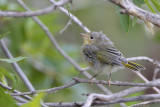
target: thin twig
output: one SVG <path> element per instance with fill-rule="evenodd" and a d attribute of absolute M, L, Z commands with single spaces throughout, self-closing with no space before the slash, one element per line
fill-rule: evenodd
<path fill-rule="evenodd" d="M 64 8 L 62 7 L 58 7 L 58 9 L 69 17 L 79 26 L 86 32 L 91 32 L 78 18 L 71 13 L 67 13 L 69 12 Z M 50 0 L 53 4 L 54 5 L 56 3 L 55 0 Z"/>
<path fill-rule="evenodd" d="M 65 25 L 63 29 L 60 30 L 60 34 L 62 34 L 72 23 L 72 19 L 70 18 L 66 25 Z"/>
<path fill-rule="evenodd" d="M 58 2 L 57 2 L 53 5 L 44 9 L 42 9 L 35 11 L 29 11 L 25 12 L 15 11 L 0 11 L 0 17 L 29 17 L 42 15 L 47 14 L 53 12 L 56 8 L 64 5 L 72 1 L 73 0 L 62 0 Z"/>

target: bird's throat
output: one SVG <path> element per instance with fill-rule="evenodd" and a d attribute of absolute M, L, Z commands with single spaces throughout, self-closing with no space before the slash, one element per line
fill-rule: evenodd
<path fill-rule="evenodd" d="M 84 45 L 90 44 L 90 41 L 88 39 L 84 39 Z"/>

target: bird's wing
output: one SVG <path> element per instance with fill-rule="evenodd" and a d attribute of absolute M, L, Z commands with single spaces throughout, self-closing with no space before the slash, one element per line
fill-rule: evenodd
<path fill-rule="evenodd" d="M 106 48 L 103 47 L 103 49 L 98 49 L 100 50 L 96 52 L 97 54 L 97 59 L 103 62 L 108 63 L 114 65 L 118 65 L 122 66 L 122 63 L 120 62 L 126 63 L 127 63 L 127 62 L 122 53 L 115 48 L 114 47 Z"/>

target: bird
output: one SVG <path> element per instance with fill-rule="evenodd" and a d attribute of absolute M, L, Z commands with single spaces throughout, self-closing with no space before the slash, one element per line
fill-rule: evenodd
<path fill-rule="evenodd" d="M 134 62 L 128 61 L 127 60 L 121 52 L 117 49 L 116 49 L 114 45 L 106 35 L 101 32 L 97 32 L 93 31 L 94 32 L 84 33 L 80 33 L 80 35 L 82 35 L 84 43 L 83 44 L 81 48 L 84 59 L 88 64 L 90 68 L 94 71 L 96 71 L 96 74 L 91 78 L 90 78 L 91 80 L 95 77 L 101 73 L 105 73 L 109 72 L 108 79 L 108 83 L 110 80 L 111 76 L 111 72 L 114 67 L 121 67 L 126 68 L 124 67 L 131 69 L 133 71 L 138 71 L 143 70 L 146 68 L 141 65 Z"/>

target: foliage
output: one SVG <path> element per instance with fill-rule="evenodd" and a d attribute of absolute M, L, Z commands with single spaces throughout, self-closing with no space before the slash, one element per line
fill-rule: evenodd
<path fill-rule="evenodd" d="M 121 25 L 125 32 L 128 33 L 129 31 L 130 23 L 134 23 L 134 24 L 131 25 L 135 25 L 135 23 L 137 21 L 137 18 L 135 21 L 135 19 L 134 17 L 131 21 L 130 19 L 130 16 L 127 14 L 121 14 L 120 11 L 120 7 L 116 6 L 117 14 L 118 14 Z M 157 13 L 155 9 L 154 9 L 155 7 L 158 11 L 159 13 L 160 11 L 160 3 L 156 0 L 150 0 L 152 1 L 148 0 L 132 0 L 134 4 L 135 4 L 140 7 L 145 4 L 146 4 L 151 11 L 153 13 Z M 153 32 L 152 29 L 153 28 L 147 28 L 152 31 L 150 32 Z M 153 6 L 151 4 L 152 2 Z M 147 27 L 149 26 L 147 25 L 146 25 Z M 149 23 L 148 21 L 147 23 Z"/>
<path fill-rule="evenodd" d="M 18 107 L 15 103 L 15 102 L 10 94 L 5 93 L 1 87 L 0 88 L 0 101 L 1 107 Z"/>
<path fill-rule="evenodd" d="M 23 57 L 19 56 L 19 57 L 8 59 L 0 58 L 0 61 L 3 61 L 8 63 L 12 63 L 17 62 L 26 58 L 27 57 Z"/>
<path fill-rule="evenodd" d="M 14 90 L 18 83 L 17 77 L 13 74 L 9 72 L 5 69 L 1 67 L 0 68 L 0 75 L 2 82 L 5 82 L 5 85 L 7 83 L 5 77 L 4 76 L 8 77 L 9 78 L 13 81 L 13 88 L 10 90 L 13 91 Z"/>
<path fill-rule="evenodd" d="M 21 106 L 19 107 L 40 107 L 41 101 L 42 97 L 43 99 L 44 93 L 40 93 L 35 97 L 34 98 L 31 102 L 24 104 Z"/>
<path fill-rule="evenodd" d="M 128 33 L 130 25 L 130 16 L 127 14 L 121 14 L 120 11 L 120 7 L 118 6 L 116 6 L 117 13 L 119 17 L 120 21 L 121 24 L 123 29 L 124 29 L 126 33 Z"/>

